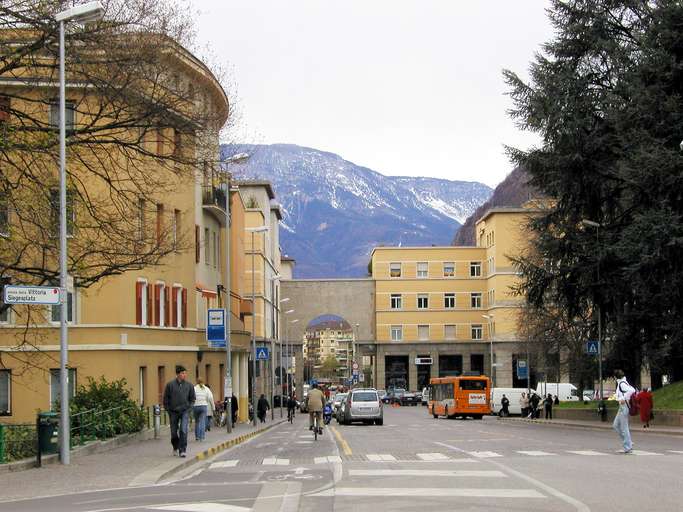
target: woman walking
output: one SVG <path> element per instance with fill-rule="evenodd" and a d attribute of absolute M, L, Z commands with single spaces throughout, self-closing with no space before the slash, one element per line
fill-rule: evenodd
<path fill-rule="evenodd" d="M 525 395 L 527 394 L 523 392 L 520 397 L 519 402 L 522 418 L 526 418 L 528 414 L 529 404 L 529 398 Z"/>
<path fill-rule="evenodd" d="M 193 410 L 195 423 L 195 440 L 199 441 L 203 441 L 205 438 L 207 413 L 209 405 L 214 399 L 209 387 L 205 386 L 202 380 L 198 379 L 194 389 L 196 397 Z"/>
<path fill-rule="evenodd" d="M 637 400 L 639 405 L 640 417 L 641 421 L 643 424 L 643 428 L 649 428 L 651 419 L 653 419 L 652 411 L 653 409 L 653 396 L 651 391 L 651 387 L 643 390 L 637 394 Z"/>

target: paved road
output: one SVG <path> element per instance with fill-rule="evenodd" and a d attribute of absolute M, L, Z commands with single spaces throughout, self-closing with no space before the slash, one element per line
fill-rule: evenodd
<path fill-rule="evenodd" d="M 619 455 L 615 433 L 499 421 L 492 417 L 481 420 L 433 420 L 422 406 L 396 409 L 385 408 L 385 426 L 332 425 L 316 443 L 300 415 L 293 425 L 285 424 L 194 468 L 174 481 L 155 486 L 127 488 L 0 504 L 0 512 L 11 511 L 171 511 L 190 512 L 339 511 L 466 510 L 583 511 L 682 510 L 683 441 L 678 437 L 634 433 L 635 455 Z"/>

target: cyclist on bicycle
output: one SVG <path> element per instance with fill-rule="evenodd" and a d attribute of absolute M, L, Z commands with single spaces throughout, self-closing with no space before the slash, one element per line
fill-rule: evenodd
<path fill-rule="evenodd" d="M 287 401 L 288 419 L 288 421 L 291 416 L 293 418 L 295 414 L 296 404 L 296 400 L 292 397 L 294 396 L 289 396 Z"/>
<path fill-rule="evenodd" d="M 307 398 L 307 408 L 309 412 L 309 430 L 313 430 L 314 422 L 314 417 L 317 417 L 318 432 L 322 435 L 322 413 L 325 402 L 324 394 L 318 387 L 317 381 L 311 381 L 311 388 L 308 393 Z"/>

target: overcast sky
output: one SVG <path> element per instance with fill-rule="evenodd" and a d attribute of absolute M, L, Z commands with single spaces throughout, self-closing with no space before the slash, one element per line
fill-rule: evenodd
<path fill-rule="evenodd" d="M 229 64 L 237 87 L 242 125 L 240 139 L 244 142 L 267 143 L 291 143 L 334 152 L 351 161 L 387 175 L 429 176 L 460 180 L 478 180 L 495 187 L 512 168 L 503 150 L 503 144 L 526 147 L 537 140 L 531 135 L 519 131 L 505 113 L 510 106 L 501 72 L 506 67 L 526 76 L 529 63 L 542 42 L 549 40 L 553 34 L 544 9 L 546 0 L 484 1 L 446 0 L 194 0 L 201 14 L 197 23 L 199 45 L 209 45 L 218 61 Z"/>

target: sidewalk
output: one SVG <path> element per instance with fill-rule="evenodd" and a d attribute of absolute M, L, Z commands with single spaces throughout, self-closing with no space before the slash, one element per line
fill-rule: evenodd
<path fill-rule="evenodd" d="M 170 439 L 169 428 L 162 429 L 160 438 L 134 442 L 102 453 L 98 453 L 72 458 L 70 465 L 52 464 L 28 470 L 8 473 L 0 473 L 0 488 L 2 488 L 3 499 L 12 500 L 136 485 L 151 485 L 197 462 L 242 442 L 285 421 L 280 419 L 276 411 L 275 421 L 268 420 L 264 425 L 257 425 L 255 430 L 251 425 L 241 424 L 236 426 L 231 434 L 227 434 L 225 428 L 212 427 L 204 442 L 194 442 L 194 433 L 191 427 L 188 437 L 187 458 L 173 457 Z"/>
<path fill-rule="evenodd" d="M 517 418 L 507 417 L 503 418 L 499 417 L 499 420 L 523 423 L 529 423 L 554 426 L 600 430 L 612 430 L 612 422 L 586 421 L 558 419 L 553 420 L 537 419 Z M 643 429 L 640 424 L 633 424 L 631 427 L 631 433 L 636 435 L 640 433 L 666 435 L 683 436 L 683 427 L 661 427 L 653 426 L 647 429 Z"/>

